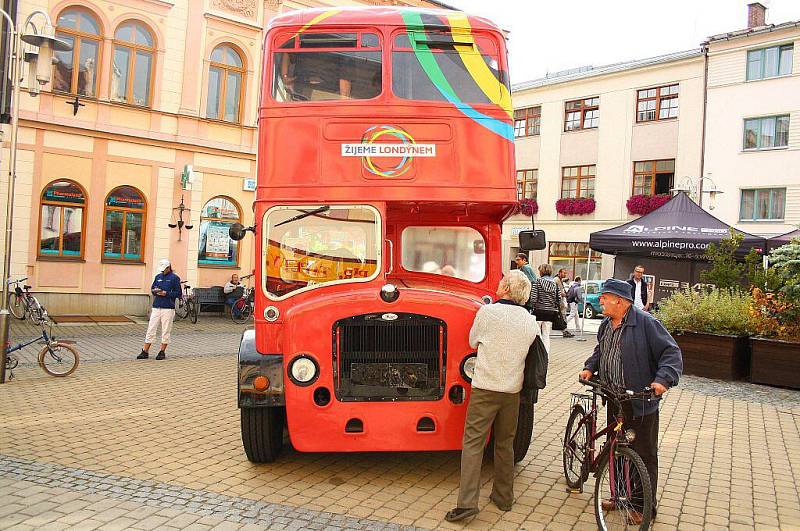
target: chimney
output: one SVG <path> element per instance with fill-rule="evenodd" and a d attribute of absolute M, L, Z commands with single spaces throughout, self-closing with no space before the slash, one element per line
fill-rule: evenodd
<path fill-rule="evenodd" d="M 747 28 L 753 28 L 760 27 L 765 25 L 766 12 L 767 8 L 762 4 L 758 2 L 753 2 L 748 4 L 748 21 Z"/>

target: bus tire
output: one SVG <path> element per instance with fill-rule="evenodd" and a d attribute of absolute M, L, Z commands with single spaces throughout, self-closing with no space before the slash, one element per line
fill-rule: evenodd
<path fill-rule="evenodd" d="M 523 460 L 526 455 L 530 445 L 532 438 L 534 422 L 534 404 L 526 401 L 520 401 L 519 413 L 517 429 L 513 443 L 514 455 L 514 463 L 518 463 Z M 485 450 L 485 456 L 493 460 L 494 454 L 494 436 L 492 433 Z"/>
<path fill-rule="evenodd" d="M 285 409 L 281 407 L 241 407 L 241 433 L 244 449 L 248 460 L 254 463 L 270 463 L 275 461 L 283 448 L 283 431 L 285 420 Z"/>

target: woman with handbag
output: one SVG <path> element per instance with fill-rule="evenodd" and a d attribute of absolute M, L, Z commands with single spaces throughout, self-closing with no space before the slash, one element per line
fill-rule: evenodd
<path fill-rule="evenodd" d="M 561 310 L 562 303 L 561 299 L 562 295 L 561 290 L 553 277 L 553 270 L 551 264 L 543 264 L 538 267 L 540 277 L 533 282 L 528 306 L 540 325 L 542 340 L 548 353 L 550 352 L 550 330 L 564 330 L 566 326 Z"/>

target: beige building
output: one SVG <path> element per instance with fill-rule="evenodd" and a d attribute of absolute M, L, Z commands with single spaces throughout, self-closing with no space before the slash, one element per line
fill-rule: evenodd
<path fill-rule="evenodd" d="M 682 176 L 699 176 L 701 163 L 704 61 L 702 50 L 697 49 L 642 60 L 596 68 L 591 67 L 562 72 L 514 86 L 516 166 L 519 198 L 536 200 L 538 212 L 534 217 L 537 228 L 546 230 L 548 249 L 533 253 L 532 264 L 548 262 L 587 279 L 612 276 L 613 257 L 594 256 L 587 272 L 589 234 L 635 219 L 626 205 L 632 195 L 666 194 Z M 510 219 L 504 226 L 506 264 L 510 263 L 517 251 L 517 235 L 520 230 L 531 227 L 531 218 L 519 215 Z M 592 212 L 579 214 L 569 213 L 570 204 Z M 556 210 L 560 200 L 562 213 Z"/>
<path fill-rule="evenodd" d="M 178 275 L 194 286 L 222 285 L 233 273 L 246 274 L 253 270 L 253 238 L 233 243 L 226 235 L 231 222 L 252 223 L 257 140 L 256 123 L 264 29 L 271 17 L 287 10 L 308 7 L 369 4 L 440 6 L 438 2 L 423 0 L 348 1 L 344 0 L 23 0 L 19 5 L 18 20 L 38 9 L 48 13 L 57 29 L 57 36 L 73 44 L 73 51 L 58 53 L 52 80 L 36 98 L 23 90 L 20 105 L 20 121 L 11 278 L 26 276 L 52 314 L 144 314 L 147 310 L 155 263 L 162 257 L 170 258 Z M 5 195 L 8 160 L 8 131 L 6 126 L 0 186 Z M 183 211 L 181 231 L 176 227 L 182 204 L 191 211 Z"/>
<path fill-rule="evenodd" d="M 800 56 L 794 48 L 800 40 L 800 21 L 766 25 L 765 11 L 761 4 L 750 4 L 749 28 L 711 37 L 706 44 L 708 51 L 707 123 L 705 145 L 705 173 L 724 193 L 718 197 L 713 214 L 747 232 L 765 235 L 785 233 L 796 228 L 800 222 Z M 711 186 L 711 181 L 704 180 L 703 187 Z"/>

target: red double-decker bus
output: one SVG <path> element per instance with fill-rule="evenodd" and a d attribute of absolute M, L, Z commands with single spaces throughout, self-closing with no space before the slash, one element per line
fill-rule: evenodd
<path fill-rule="evenodd" d="M 468 343 L 468 333 L 479 305 L 491 302 L 502 274 L 501 224 L 515 209 L 512 115 L 504 34 L 492 22 L 455 11 L 396 8 L 356 8 L 294 11 L 273 19 L 267 32 L 259 125 L 259 165 L 254 231 L 258 242 L 256 271 L 261 283 L 256 296 L 255 330 L 245 333 L 240 347 L 238 391 L 244 449 L 251 462 L 270 462 L 280 453 L 285 427 L 295 449 L 306 452 L 460 450 L 475 353 Z M 533 420 L 533 404 L 522 404 L 516 448 L 520 460 L 529 446 Z M 244 234 L 239 226 L 231 234 L 238 239 Z"/>

